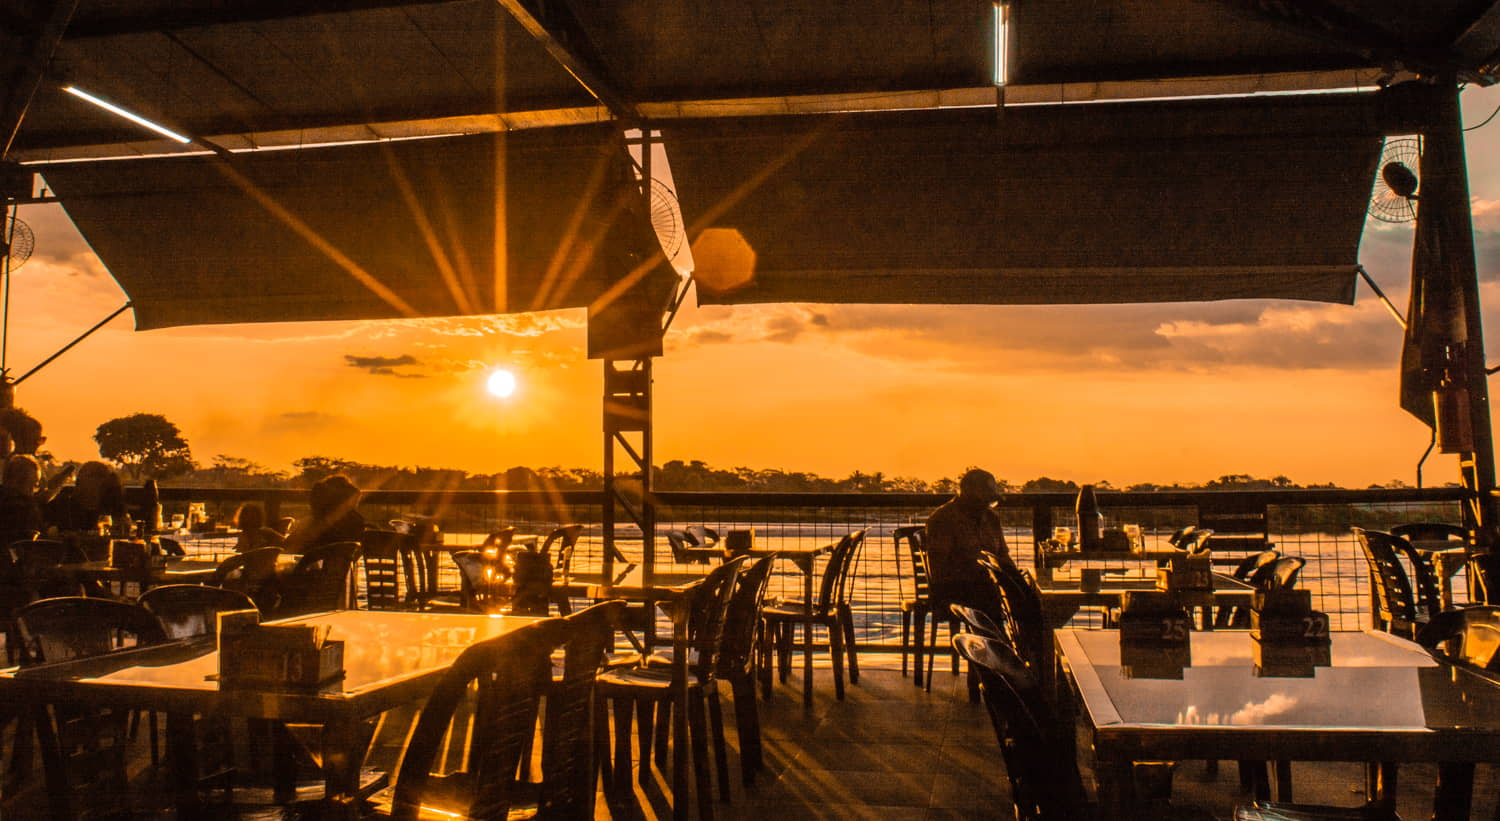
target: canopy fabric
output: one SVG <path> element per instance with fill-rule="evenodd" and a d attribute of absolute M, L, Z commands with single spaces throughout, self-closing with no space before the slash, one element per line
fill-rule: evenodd
<path fill-rule="evenodd" d="M 663 128 L 683 211 L 694 237 L 701 300 L 712 305 L 771 302 L 1036 304 L 1195 301 L 1257 297 L 1352 303 L 1359 240 L 1382 138 L 1376 123 L 1374 95 L 1321 95 L 1312 97 L 1008 109 L 998 118 L 994 109 L 803 117 L 721 119 L 673 123 Z M 753 278 L 746 282 L 717 270 L 717 248 L 702 245 L 735 231 L 753 256 Z"/>
<path fill-rule="evenodd" d="M 501 313 L 586 306 L 656 250 L 618 129 L 606 125 L 235 156 L 229 162 L 214 156 L 63 164 L 45 167 L 44 176 L 83 235 L 133 301 L 138 330 L 193 324 L 422 317 Z"/>

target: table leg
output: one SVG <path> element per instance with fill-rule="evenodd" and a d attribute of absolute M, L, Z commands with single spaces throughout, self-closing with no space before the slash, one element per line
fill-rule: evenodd
<path fill-rule="evenodd" d="M 362 743 L 361 722 L 346 717 L 328 722 L 323 729 L 323 767 L 325 780 L 324 817 L 349 819 L 353 821 L 359 817 L 359 803 L 360 771 L 365 752 Z"/>
<path fill-rule="evenodd" d="M 194 718 L 193 714 L 169 713 L 167 717 L 166 737 L 167 757 L 172 776 L 178 818 L 186 819 L 195 818 L 200 810 L 198 795 L 199 771 L 197 765 Z"/>
<path fill-rule="evenodd" d="M 1104 818 L 1124 818 L 1136 816 L 1132 786 L 1132 762 L 1128 760 L 1120 760 L 1101 758 L 1096 760 L 1096 770 L 1099 783 L 1099 795 Z"/>

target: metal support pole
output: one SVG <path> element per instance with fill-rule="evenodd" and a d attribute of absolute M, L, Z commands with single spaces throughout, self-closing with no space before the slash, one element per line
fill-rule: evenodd
<path fill-rule="evenodd" d="M 652 359 L 604 360 L 603 432 L 605 436 L 604 465 L 604 506 L 602 517 L 604 547 L 603 572 L 606 579 L 613 578 L 615 561 L 626 562 L 627 558 L 617 545 L 617 526 L 623 523 L 619 514 L 639 527 L 642 540 L 643 581 L 647 586 L 653 582 L 655 514 L 652 468 L 653 444 L 651 404 Z M 625 471 L 620 472 L 622 454 Z"/>
<path fill-rule="evenodd" d="M 1475 496 L 1465 510 L 1465 523 L 1474 535 L 1476 549 L 1490 552 L 1497 542 L 1496 471 L 1484 349 L 1482 320 L 1459 96 L 1457 84 L 1434 97 L 1432 116 L 1424 136 L 1422 167 L 1421 209 L 1441 209 L 1443 218 L 1435 221 L 1442 264 L 1450 269 L 1463 301 L 1466 340 L 1458 354 L 1468 396 L 1474 451 L 1459 455 L 1463 485 Z"/>

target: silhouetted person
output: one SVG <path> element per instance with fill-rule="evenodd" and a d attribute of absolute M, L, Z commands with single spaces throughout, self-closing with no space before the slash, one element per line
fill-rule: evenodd
<path fill-rule="evenodd" d="M 10 438 L 14 453 L 27 454 L 35 454 L 45 440 L 41 423 L 21 408 L 9 407 L 0 410 L 0 428 L 4 429 Z"/>
<path fill-rule="evenodd" d="M 44 510 L 48 526 L 56 527 L 59 532 L 95 532 L 101 517 L 109 515 L 113 532 L 127 533 L 129 519 L 126 507 L 123 487 L 116 472 L 103 462 L 91 461 L 79 466 L 72 486 L 63 488 Z"/>
<path fill-rule="evenodd" d="M 299 521 L 285 541 L 285 552 L 290 553 L 304 553 L 311 547 L 342 541 L 358 541 L 365 527 L 363 518 L 357 509 L 361 491 L 347 478 L 339 473 L 320 480 L 311 487 L 309 496 L 310 516 L 307 521 Z"/>
<path fill-rule="evenodd" d="M 989 552 L 1008 562 L 1010 558 L 999 515 L 991 506 L 1002 497 L 995 477 L 987 471 L 974 468 L 963 475 L 957 497 L 938 508 L 928 519 L 926 537 L 931 595 L 938 602 L 963 604 L 991 612 L 996 599 L 996 591 L 987 573 L 978 563 L 980 552 Z"/>
<path fill-rule="evenodd" d="M 30 539 L 39 533 L 45 526 L 41 506 L 36 494 L 41 469 L 33 456 L 22 454 L 15 454 L 6 459 L 0 481 L 0 549 L 15 541 Z"/>
<path fill-rule="evenodd" d="M 286 540 L 281 533 L 266 525 L 266 515 L 263 506 L 256 502 L 248 502 L 239 507 L 235 515 L 235 525 L 240 531 L 234 549 L 237 553 L 241 553 L 267 546 L 282 546 Z"/>

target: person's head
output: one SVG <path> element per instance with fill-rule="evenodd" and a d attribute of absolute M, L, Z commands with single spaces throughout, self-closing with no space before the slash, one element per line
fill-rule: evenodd
<path fill-rule="evenodd" d="M 972 504 L 988 505 L 998 501 L 1002 496 L 996 479 L 990 472 L 975 468 L 968 471 L 960 478 L 959 489 L 959 499 Z"/>
<path fill-rule="evenodd" d="M 235 525 L 243 532 L 253 532 L 266 525 L 266 515 L 263 506 L 257 502 L 247 502 L 239 507 L 235 514 Z"/>
<path fill-rule="evenodd" d="M 123 487 L 117 474 L 109 465 L 98 461 L 89 461 L 79 467 L 75 477 L 77 499 L 82 507 L 89 510 L 111 511 L 123 507 L 124 501 Z"/>
<path fill-rule="evenodd" d="M 45 440 L 41 423 L 23 409 L 13 407 L 0 409 L 0 428 L 4 428 L 13 443 L 15 453 L 34 454 Z"/>
<path fill-rule="evenodd" d="M 27 494 L 33 493 L 36 489 L 40 475 L 40 466 L 33 456 L 22 454 L 16 454 L 10 456 L 4 463 L 3 476 L 0 480 L 0 484 L 7 488 Z"/>
<path fill-rule="evenodd" d="M 361 491 L 343 474 L 334 474 L 319 481 L 311 487 L 309 501 L 311 512 L 314 518 L 322 520 L 335 519 L 356 508 Z"/>

